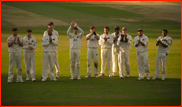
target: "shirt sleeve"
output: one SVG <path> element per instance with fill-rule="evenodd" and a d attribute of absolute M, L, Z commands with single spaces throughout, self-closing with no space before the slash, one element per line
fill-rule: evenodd
<path fill-rule="evenodd" d="M 102 36 L 101 34 L 99 41 L 99 45 L 104 45 L 105 41 L 102 37 Z"/>
<path fill-rule="evenodd" d="M 136 45 L 138 41 L 137 38 L 138 37 L 135 37 L 133 42 L 133 46 L 136 47 L 135 45 Z"/>
<path fill-rule="evenodd" d="M 80 40 L 84 34 L 84 32 L 78 25 L 77 27 L 80 32 L 81 32 L 80 35 Z"/>
<path fill-rule="evenodd" d="M 71 40 L 72 36 L 70 34 L 70 33 L 72 26 L 70 26 L 67 31 L 67 35 Z"/>
<path fill-rule="evenodd" d="M 148 47 L 148 43 L 149 41 L 147 36 L 145 36 L 145 39 L 143 43 L 144 43 L 146 48 Z"/>
<path fill-rule="evenodd" d="M 43 33 L 43 37 L 46 35 L 47 31 L 46 31 Z"/>
<path fill-rule="evenodd" d="M 56 46 L 60 45 L 59 44 L 58 37 L 56 36 L 55 35 L 52 39 L 52 44 Z"/>
<path fill-rule="evenodd" d="M 46 41 L 46 36 L 44 36 L 42 40 L 42 44 L 40 44 L 44 47 L 47 47 L 49 45 L 49 41 Z"/>
<path fill-rule="evenodd" d="M 7 42 L 11 42 L 11 40 L 9 36 L 7 39 Z"/>
<path fill-rule="evenodd" d="M 26 42 L 25 38 L 23 38 L 23 49 L 28 49 L 28 46 Z"/>
<path fill-rule="evenodd" d="M 128 35 L 128 40 L 127 44 L 130 45 L 131 45 L 132 41 L 132 39 L 131 35 Z"/>
<path fill-rule="evenodd" d="M 35 40 L 33 47 L 34 51 L 37 47 L 37 42 L 35 38 L 34 37 L 34 42 Z"/>

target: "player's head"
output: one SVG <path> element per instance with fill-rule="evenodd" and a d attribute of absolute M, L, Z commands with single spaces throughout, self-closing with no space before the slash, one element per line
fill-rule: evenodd
<path fill-rule="evenodd" d="M 76 34 L 78 33 L 78 28 L 77 27 L 73 27 L 73 31 L 75 35 Z"/>
<path fill-rule="evenodd" d="M 53 29 L 52 28 L 48 28 L 47 31 L 48 35 L 51 36 L 52 36 L 52 31 Z"/>
<path fill-rule="evenodd" d="M 143 31 L 140 27 L 140 29 L 138 29 L 138 35 L 141 36 L 143 35 Z"/>
<path fill-rule="evenodd" d="M 165 36 L 167 36 L 168 31 L 165 29 L 162 30 L 162 35 Z"/>
<path fill-rule="evenodd" d="M 53 22 L 49 22 L 48 24 L 48 28 L 52 28 L 53 30 L 54 24 Z"/>
<path fill-rule="evenodd" d="M 16 36 L 18 32 L 18 29 L 16 28 L 12 28 L 12 32 L 14 36 Z"/>
<path fill-rule="evenodd" d="M 116 33 L 119 33 L 120 27 L 119 26 L 115 26 L 114 29 Z"/>
<path fill-rule="evenodd" d="M 110 29 L 109 28 L 107 25 L 105 28 L 104 26 L 104 33 L 107 34 L 108 34 Z"/>
<path fill-rule="evenodd" d="M 122 34 L 125 35 L 127 34 L 127 29 L 128 28 L 124 27 L 122 29 Z"/>
<path fill-rule="evenodd" d="M 93 26 L 90 27 L 90 32 L 93 33 L 91 32 L 95 32 L 95 27 Z"/>
<path fill-rule="evenodd" d="M 31 29 L 27 29 L 26 34 L 27 32 L 27 36 L 31 36 L 32 30 Z"/>

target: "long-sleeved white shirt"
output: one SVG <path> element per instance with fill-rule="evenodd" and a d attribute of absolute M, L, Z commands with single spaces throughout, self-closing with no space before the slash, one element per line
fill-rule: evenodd
<path fill-rule="evenodd" d="M 121 51 L 124 52 L 129 52 L 131 48 L 132 39 L 131 35 L 127 34 L 127 36 L 128 42 L 121 42 L 122 36 L 121 38 L 121 34 L 118 39 L 117 44 L 120 48 Z M 123 41 L 127 40 L 126 39 L 126 38 L 124 35 Z"/>
<path fill-rule="evenodd" d="M 44 48 L 43 47 L 43 52 L 52 52 L 57 51 L 56 45 L 57 47 L 59 45 L 59 43 L 58 39 L 56 35 L 48 36 L 50 35 L 45 35 L 42 40 L 42 45 Z M 51 44 L 49 41 L 49 40 L 51 36 L 52 40 Z"/>
<path fill-rule="evenodd" d="M 163 44 L 159 43 L 158 52 L 162 52 L 167 53 L 169 52 L 169 45 L 172 45 L 172 38 L 170 36 L 162 37 L 164 36 L 159 36 L 157 39 L 158 42 L 159 38 L 163 43 L 167 45 L 168 47 L 165 48 L 165 47 L 161 45 Z"/>
<path fill-rule="evenodd" d="M 113 37 L 109 32 L 107 35 L 103 34 L 100 36 L 99 44 L 101 45 L 101 49 L 106 48 L 112 48 L 113 41 Z M 107 41 L 104 40 L 105 36 L 108 38 Z"/>
<path fill-rule="evenodd" d="M 111 34 L 113 36 L 114 44 L 113 42 L 113 47 L 119 48 L 119 46 L 117 44 L 117 39 L 115 42 L 115 36 L 116 38 L 115 32 Z M 120 31 L 119 33 L 119 37 L 120 37 L 122 33 Z M 118 39 L 119 39 L 119 38 L 118 37 Z"/>
<path fill-rule="evenodd" d="M 98 48 L 99 44 L 98 46 L 99 39 L 98 41 L 94 34 L 89 38 L 91 39 L 87 40 L 87 47 L 90 48 Z M 90 36 L 90 34 L 87 34 L 86 37 Z M 95 34 L 98 36 L 99 36 L 99 34 Z"/>
<path fill-rule="evenodd" d="M 69 37 L 70 41 L 70 49 L 80 49 L 81 45 L 81 41 L 83 34 L 84 36 L 84 31 L 78 26 L 77 25 L 77 29 L 81 32 L 76 34 L 74 33 L 70 33 L 72 26 L 70 26 L 67 31 L 67 36 Z"/>
<path fill-rule="evenodd" d="M 37 48 L 37 44 L 36 40 L 32 35 L 29 39 L 28 36 L 25 36 L 23 39 L 23 48 L 25 52 L 35 52 L 33 51 Z M 31 46 L 33 49 L 34 50 L 31 50 L 27 47 Z"/>
<path fill-rule="evenodd" d="M 8 52 L 21 52 L 22 50 L 22 46 L 20 46 L 17 40 L 16 38 L 16 40 L 11 47 L 10 46 Z M 11 43 L 12 42 L 13 42 L 15 37 L 12 35 L 9 37 L 8 36 L 7 42 Z M 23 42 L 23 40 L 21 36 L 19 35 L 17 35 L 17 39 L 19 37 L 20 42 Z"/>
<path fill-rule="evenodd" d="M 143 34 L 143 36 L 142 37 L 138 36 L 137 35 L 134 39 L 134 42 L 133 43 L 134 47 L 136 47 L 136 51 L 139 52 L 144 52 L 148 50 L 147 48 L 148 46 L 148 41 L 149 43 L 148 37 Z M 145 44 L 145 46 L 143 46 L 143 45 L 139 43 L 138 47 L 137 47 L 135 46 L 138 42 L 139 39 L 141 39 L 139 40 Z"/>
<path fill-rule="evenodd" d="M 59 35 L 57 31 L 53 29 L 52 35 L 56 35 L 58 38 L 59 40 Z M 46 31 L 45 30 L 43 36 L 48 35 L 48 32 Z"/>

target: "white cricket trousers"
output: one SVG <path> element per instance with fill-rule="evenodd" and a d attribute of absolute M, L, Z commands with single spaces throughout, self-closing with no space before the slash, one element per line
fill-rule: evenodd
<path fill-rule="evenodd" d="M 17 75 L 17 81 L 22 81 L 22 57 L 21 52 L 10 52 L 9 55 L 9 67 L 8 78 L 8 82 L 12 82 L 13 81 L 14 73 L 14 67 L 16 61 Z"/>
<path fill-rule="evenodd" d="M 55 64 L 56 72 L 56 76 L 59 77 L 60 75 L 60 69 L 58 59 L 58 51 L 56 51 L 56 57 Z M 49 69 L 50 69 L 48 66 L 47 73 L 49 73 Z M 48 74 L 47 75 L 48 77 Z"/>
<path fill-rule="evenodd" d="M 148 51 L 144 51 L 146 52 L 137 52 L 137 56 L 136 54 L 137 58 L 138 66 L 139 76 L 140 78 L 144 78 L 144 71 L 145 69 L 146 77 L 150 77 L 149 67 L 148 60 Z"/>
<path fill-rule="evenodd" d="M 129 60 L 130 58 L 130 52 L 125 52 L 119 51 L 119 61 L 120 59 L 119 66 L 119 76 L 121 77 L 125 77 L 125 65 L 126 67 L 126 71 L 127 75 L 130 75 L 130 67 L 131 69 Z"/>
<path fill-rule="evenodd" d="M 117 59 L 118 61 L 118 67 L 120 62 L 119 55 L 119 47 L 112 47 L 112 57 L 113 69 L 113 73 L 116 73 L 117 71 Z"/>
<path fill-rule="evenodd" d="M 50 67 L 50 80 L 54 80 L 55 79 L 54 75 L 55 73 L 54 68 L 56 57 L 56 52 L 43 52 L 43 65 L 42 76 L 42 80 L 46 80 L 48 76 L 48 72 L 47 72 Z"/>
<path fill-rule="evenodd" d="M 162 77 L 164 79 L 166 75 L 166 71 L 167 59 L 167 54 L 165 53 L 159 52 L 157 53 L 156 62 L 156 68 L 154 77 L 157 78 L 158 78 L 160 71 L 162 65 L 161 79 Z"/>
<path fill-rule="evenodd" d="M 30 78 L 35 79 L 35 52 L 34 51 L 32 52 L 24 52 L 24 57 L 25 65 L 25 69 L 27 78 Z"/>
<path fill-rule="evenodd" d="M 108 69 L 108 74 L 111 75 L 112 73 L 112 51 L 111 53 L 112 49 L 110 48 L 104 48 L 102 49 L 101 50 L 101 72 L 99 73 L 104 74 L 105 74 L 106 63 L 106 59 L 107 59 Z"/>
<path fill-rule="evenodd" d="M 76 74 L 77 78 L 80 78 L 80 49 L 70 49 L 70 64 L 71 74 L 71 78 L 74 78 L 75 76 L 75 64 L 76 66 Z"/>
<path fill-rule="evenodd" d="M 92 58 L 94 62 L 94 75 L 98 75 L 98 61 L 99 59 L 98 48 L 88 48 L 87 53 L 87 75 L 90 75 L 91 77 L 92 71 Z"/>

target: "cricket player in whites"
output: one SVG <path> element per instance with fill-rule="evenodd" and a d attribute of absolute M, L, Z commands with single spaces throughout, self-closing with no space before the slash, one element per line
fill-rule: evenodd
<path fill-rule="evenodd" d="M 147 50 L 149 39 L 148 41 L 148 37 L 143 34 L 143 30 L 142 29 L 138 29 L 138 37 L 137 35 L 134 39 L 134 40 L 133 44 L 135 48 L 136 46 L 137 55 L 136 53 L 138 65 L 139 76 L 138 80 L 140 80 L 144 79 L 144 71 L 145 69 L 146 76 L 148 81 L 149 80 L 150 80 L 149 64 L 148 63 L 148 48 Z"/>
<path fill-rule="evenodd" d="M 12 83 L 13 82 L 14 72 L 14 67 L 16 61 L 17 75 L 17 82 L 21 82 L 20 83 L 24 82 L 22 78 L 22 57 L 21 53 L 23 45 L 23 41 L 22 37 L 17 34 L 18 33 L 18 29 L 17 28 L 13 28 L 12 30 L 13 36 L 12 34 L 9 38 L 8 36 L 7 43 L 9 48 L 8 52 L 9 50 L 9 66 L 8 79 L 8 83 Z"/>
<path fill-rule="evenodd" d="M 56 48 L 56 60 L 55 64 L 56 72 L 56 77 L 57 79 L 60 75 L 60 69 L 58 59 L 58 52 Z M 48 24 L 48 28 L 49 28 L 53 29 L 52 34 L 57 36 L 57 37 L 59 41 L 59 36 L 58 32 L 54 29 L 53 30 L 54 24 L 53 22 L 49 22 Z M 48 34 L 48 33 L 46 30 L 43 35 L 44 36 Z M 48 70 L 49 72 L 49 69 Z M 48 73 L 48 72 L 47 71 L 47 73 Z"/>
<path fill-rule="evenodd" d="M 119 60 L 119 46 L 117 45 L 117 41 L 119 37 L 119 35 L 121 35 L 120 29 L 119 26 L 115 26 L 115 28 L 114 26 L 115 32 L 111 34 L 113 37 L 114 38 L 114 42 L 112 46 L 112 59 L 113 67 L 112 65 L 113 69 L 112 72 L 113 70 L 112 76 L 116 76 L 117 68 L 117 59 L 118 61 L 118 66 L 120 61 Z"/>
<path fill-rule="evenodd" d="M 127 75 L 126 77 L 129 77 L 130 75 L 130 64 L 129 60 L 130 56 L 130 52 L 132 40 L 131 34 L 130 36 L 127 32 L 127 28 L 125 27 L 122 28 L 122 33 L 119 37 L 117 43 L 117 44 L 120 48 L 119 55 L 119 61 L 120 59 L 119 66 L 119 74 L 120 78 L 125 78 L 125 65 L 126 67 L 126 71 Z"/>
<path fill-rule="evenodd" d="M 37 47 L 37 43 L 35 38 L 32 36 L 31 35 L 32 31 L 31 29 L 27 29 L 26 33 L 28 34 L 23 38 L 23 44 L 24 54 L 25 68 L 27 77 L 26 80 L 29 81 L 31 77 L 32 82 L 33 81 L 37 80 L 35 78 L 35 51 L 34 51 Z"/>
<path fill-rule="evenodd" d="M 95 29 L 94 25 L 93 27 L 92 25 L 90 28 L 90 35 L 89 33 L 86 37 L 87 43 L 88 41 L 87 46 L 88 47 L 87 54 L 87 76 L 84 78 L 88 78 L 91 77 L 92 71 L 92 58 L 94 62 L 94 74 L 95 78 L 98 78 L 98 61 L 99 59 L 98 48 L 99 34 L 96 34 Z"/>
<path fill-rule="evenodd" d="M 99 77 L 103 77 L 105 76 L 106 60 L 107 58 L 108 67 L 108 71 L 109 69 L 108 74 L 109 72 L 109 77 L 112 77 L 112 45 L 114 40 L 113 37 L 109 32 L 109 27 L 104 27 L 104 35 L 103 33 L 100 37 L 99 43 L 101 46 L 101 71 Z"/>
<path fill-rule="evenodd" d="M 42 77 L 42 81 L 46 81 L 47 79 L 48 72 L 47 74 L 47 72 L 50 67 L 50 80 L 53 81 L 57 81 L 57 80 L 54 76 L 55 74 L 54 67 L 56 60 L 56 49 L 57 51 L 56 45 L 57 47 L 59 43 L 58 38 L 56 35 L 52 34 L 52 29 L 50 28 L 48 28 L 47 32 L 49 33 L 43 37 L 42 42 L 42 46 L 44 47 L 43 50 L 43 64 Z"/>
<path fill-rule="evenodd" d="M 156 68 L 154 77 L 152 78 L 153 80 L 158 79 L 158 78 L 160 71 L 162 65 L 161 80 L 165 80 L 166 72 L 167 66 L 166 68 L 167 64 L 167 58 L 169 51 L 169 45 L 172 45 L 172 38 L 166 34 L 169 32 L 165 29 L 162 31 L 162 35 L 164 36 L 159 36 L 157 39 L 157 41 L 156 46 L 160 46 L 158 47 L 158 51 L 156 59 Z"/>
<path fill-rule="evenodd" d="M 71 22 L 71 24 L 67 31 L 67 36 L 69 37 L 70 41 L 70 64 L 71 74 L 71 78 L 69 79 L 74 80 L 75 78 L 75 63 L 76 65 L 76 75 L 78 80 L 81 80 L 80 75 L 80 51 L 81 41 L 82 37 L 84 34 L 83 30 L 78 26 L 77 27 L 77 23 L 75 22 Z M 72 26 L 73 28 L 74 33 L 70 33 Z M 79 33 L 78 34 L 78 29 L 81 32 Z"/>

